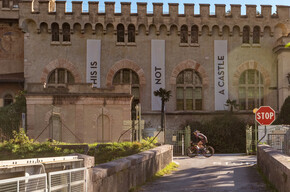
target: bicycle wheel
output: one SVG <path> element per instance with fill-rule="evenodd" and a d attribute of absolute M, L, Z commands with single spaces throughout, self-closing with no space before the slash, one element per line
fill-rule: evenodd
<path fill-rule="evenodd" d="M 187 156 L 192 157 L 194 157 L 198 155 L 198 152 L 195 147 L 191 146 L 187 148 Z"/>
<path fill-rule="evenodd" d="M 211 157 L 214 153 L 214 148 L 210 146 L 206 146 L 203 150 L 202 154 L 206 157 Z"/>

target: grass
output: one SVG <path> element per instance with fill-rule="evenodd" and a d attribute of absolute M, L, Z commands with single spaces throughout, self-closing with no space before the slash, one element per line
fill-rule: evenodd
<path fill-rule="evenodd" d="M 133 187 L 130 190 L 129 188 L 129 192 L 136 192 L 140 190 L 143 185 L 149 182 L 152 182 L 165 175 L 171 174 L 174 170 L 175 172 L 179 166 L 179 165 L 173 162 L 170 163 L 163 169 L 159 171 L 151 178 L 147 180 L 144 184 Z"/>

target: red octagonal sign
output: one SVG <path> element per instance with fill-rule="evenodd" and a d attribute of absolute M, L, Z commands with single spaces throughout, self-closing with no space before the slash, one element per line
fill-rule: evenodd
<path fill-rule="evenodd" d="M 270 125 L 274 122 L 275 118 L 275 111 L 269 106 L 262 106 L 256 111 L 255 116 L 255 118 L 257 122 L 261 125 Z"/>

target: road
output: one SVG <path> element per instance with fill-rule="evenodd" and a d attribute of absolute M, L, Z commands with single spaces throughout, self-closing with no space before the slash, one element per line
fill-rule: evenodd
<path fill-rule="evenodd" d="M 230 155 L 224 154 L 218 154 L 208 158 L 201 156 L 192 158 L 186 157 L 175 157 L 174 161 L 179 163 L 179 167 L 178 170 L 153 182 L 148 183 L 141 188 L 140 191 L 153 192 L 225 192 L 267 192 L 266 187 L 255 167 L 256 161 L 256 156 L 244 156 L 241 154 L 234 154 Z"/>

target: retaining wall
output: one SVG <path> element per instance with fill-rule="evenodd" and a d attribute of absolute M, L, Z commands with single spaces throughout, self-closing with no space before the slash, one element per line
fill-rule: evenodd
<path fill-rule="evenodd" d="M 173 160 L 173 147 L 170 145 L 164 145 L 156 148 L 120 159 L 99 165 L 91 169 L 92 171 L 93 191 L 104 192 L 102 191 L 118 192 L 129 191 L 130 188 L 143 184 L 146 180 L 150 178 L 158 171 L 162 169 Z"/>
<path fill-rule="evenodd" d="M 289 192 L 290 186 L 290 156 L 284 154 L 272 148 L 268 145 L 259 145 L 258 148 L 258 154 L 257 159 L 259 168 L 261 169 L 264 174 L 272 184 L 276 187 L 279 192 Z"/>
<path fill-rule="evenodd" d="M 285 152 L 289 157 L 290 155 L 290 128 L 286 133 L 284 140 L 284 146 Z"/>

